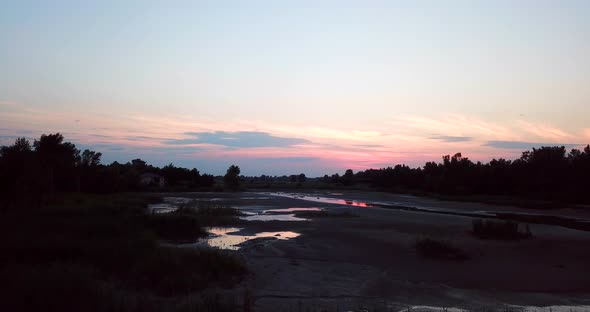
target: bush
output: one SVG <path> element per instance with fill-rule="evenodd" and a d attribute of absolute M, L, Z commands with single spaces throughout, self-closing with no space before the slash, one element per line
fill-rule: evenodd
<path fill-rule="evenodd" d="M 201 221 L 196 216 L 171 213 L 169 214 L 157 214 L 147 215 L 139 217 L 142 221 L 141 223 L 148 229 L 154 232 L 160 239 L 175 241 L 184 241 L 195 240 L 200 237 L 206 235 L 206 233 L 201 226 Z"/>
<path fill-rule="evenodd" d="M 236 305 L 216 296 L 208 297 L 200 291 L 211 286 L 229 286 L 240 280 L 245 270 L 243 264 L 231 253 L 215 250 L 159 246 L 158 239 L 195 239 L 204 233 L 201 226 L 201 215 L 193 213 L 146 214 L 145 206 L 154 199 L 140 194 L 97 195 L 73 194 L 64 197 L 55 205 L 38 212 L 12 214 L 0 219 L 0 279 L 9 287 L 0 293 L 0 311 L 232 311 Z M 217 214 L 217 210 L 201 210 L 202 216 Z"/>
<path fill-rule="evenodd" d="M 460 249 L 452 245 L 450 242 L 428 238 L 420 238 L 416 240 L 415 247 L 416 250 L 419 255 L 426 258 L 445 260 L 466 260 L 470 259 L 467 253 Z"/>
<path fill-rule="evenodd" d="M 202 226 L 212 226 L 231 225 L 239 223 L 239 218 L 237 217 L 243 214 L 240 211 L 225 204 L 213 201 L 194 200 L 182 205 L 174 212 L 171 214 L 178 215 L 182 215 L 191 216 L 198 219 Z"/>
<path fill-rule="evenodd" d="M 532 234 L 528 225 L 528 223 L 521 232 L 519 223 L 508 220 L 504 221 L 488 220 L 475 219 L 472 223 L 472 234 L 481 239 L 511 240 L 525 239 L 532 237 Z"/>
<path fill-rule="evenodd" d="M 189 202 L 184 204 L 183 204 L 177 209 L 175 213 L 180 214 L 189 214 L 203 216 L 237 216 L 241 215 L 238 209 L 233 208 L 225 204 L 213 201 L 193 200 Z"/>

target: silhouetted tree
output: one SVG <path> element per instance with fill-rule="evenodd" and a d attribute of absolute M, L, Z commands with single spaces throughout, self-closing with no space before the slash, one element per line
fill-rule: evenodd
<path fill-rule="evenodd" d="M 349 186 L 353 184 L 353 182 L 354 174 L 352 169 L 348 169 L 344 172 L 346 173 L 341 177 L 341 181 L 343 185 Z"/>
<path fill-rule="evenodd" d="M 138 158 L 136 159 L 131 160 L 130 165 L 136 170 L 141 173 L 143 173 L 147 168 L 147 163 L 144 161 Z"/>
<path fill-rule="evenodd" d="M 82 152 L 81 159 L 81 166 L 86 167 L 96 167 L 100 165 L 101 157 L 102 157 L 102 153 L 93 151 L 86 149 Z"/>
<path fill-rule="evenodd" d="M 303 173 L 302 173 L 297 176 L 297 181 L 298 183 L 302 183 L 306 182 L 307 179 L 305 174 Z"/>
<path fill-rule="evenodd" d="M 17 138 L 12 146 L 2 146 L 0 149 L 0 207 L 3 214 L 12 208 L 18 207 L 29 206 L 32 208 L 40 206 L 41 195 L 41 191 L 39 183 L 39 174 L 40 166 L 29 141 L 24 138 Z"/>
<path fill-rule="evenodd" d="M 199 186 L 204 187 L 210 187 L 214 185 L 215 183 L 215 179 L 213 175 L 208 174 L 204 174 L 200 176 L 199 182 Z"/>
<path fill-rule="evenodd" d="M 239 167 L 235 165 L 231 165 L 228 169 L 224 177 L 224 180 L 225 186 L 231 190 L 235 191 L 239 189 L 240 182 L 239 177 L 240 173 L 240 169 Z"/>
<path fill-rule="evenodd" d="M 97 180 L 101 178 L 100 170 L 101 172 L 101 165 L 100 161 L 102 153 L 89 150 L 85 149 L 81 155 L 81 159 L 80 164 L 79 173 L 77 177 L 77 190 L 80 191 L 80 190 L 88 192 L 97 191 L 97 186 L 100 182 Z"/>
<path fill-rule="evenodd" d="M 34 142 L 35 151 L 46 176 L 47 187 L 50 194 L 54 194 L 57 189 L 62 190 L 72 190 L 75 182 L 75 169 L 80 161 L 80 151 L 76 149 L 75 145 L 69 142 L 63 142 L 64 137 L 59 133 L 56 134 L 42 135 L 39 140 Z"/>

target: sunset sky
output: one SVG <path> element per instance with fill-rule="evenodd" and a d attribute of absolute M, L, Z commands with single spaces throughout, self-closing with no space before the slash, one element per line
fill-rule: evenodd
<path fill-rule="evenodd" d="M 419 167 L 426 161 L 440 161 L 442 155 L 459 152 L 473 160 L 488 161 L 493 157 L 515 158 L 524 150 L 543 145 L 563 145 L 572 149 L 590 143 L 590 1 L 179 1 L 33 1 L 1 1 L 0 6 L 0 145 L 11 144 L 16 137 L 38 138 L 40 134 L 59 132 L 81 149 L 88 148 L 102 152 L 104 163 L 141 158 L 159 167 L 170 163 L 222 175 L 230 164 L 238 164 L 245 175 L 305 173 L 309 176 L 406 164 Z"/>

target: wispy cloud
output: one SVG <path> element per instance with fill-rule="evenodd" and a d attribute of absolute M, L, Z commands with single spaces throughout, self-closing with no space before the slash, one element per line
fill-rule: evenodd
<path fill-rule="evenodd" d="M 505 149 L 514 149 L 525 150 L 533 148 L 536 148 L 544 146 L 564 146 L 567 148 L 572 148 L 578 146 L 578 144 L 549 143 L 528 142 L 516 141 L 488 141 L 483 145 L 491 147 Z"/>
<path fill-rule="evenodd" d="M 563 145 L 570 148 L 578 145 L 566 142 L 584 143 L 590 141 L 590 128 L 569 131 L 542 123 L 513 120 L 500 123 L 472 116 L 444 115 L 434 117 L 416 116 L 400 116 L 381 125 L 359 124 L 332 125 L 328 124 L 317 125 L 290 123 L 275 123 L 258 120 L 227 120 L 222 124 L 218 121 L 198 117 L 170 115 L 98 114 L 91 112 L 54 111 L 42 108 L 34 108 L 18 105 L 15 109 L 5 110 L 0 116 L 0 144 L 12 144 L 17 135 L 33 139 L 38 138 L 40 134 L 60 132 L 80 148 L 85 147 L 104 153 L 104 161 L 127 161 L 138 156 L 157 165 L 164 165 L 170 162 L 187 166 L 196 166 L 205 171 L 221 173 L 232 163 L 244 164 L 245 170 L 249 165 L 276 173 L 294 170 L 307 173 L 306 168 L 313 168 L 321 173 L 337 168 L 359 170 L 396 164 L 423 165 L 425 161 L 440 160 L 441 155 L 460 152 L 474 160 L 486 161 L 493 157 L 516 158 L 522 150 L 548 145 Z"/>
<path fill-rule="evenodd" d="M 381 148 L 385 147 L 384 145 L 380 144 L 353 144 L 354 147 L 369 148 Z"/>
<path fill-rule="evenodd" d="M 304 162 L 317 161 L 322 159 L 318 157 L 305 157 L 301 156 L 303 157 L 263 157 L 257 158 L 258 160 L 265 161 L 280 161 L 299 162 Z"/>
<path fill-rule="evenodd" d="M 444 142 L 463 142 L 472 141 L 473 139 L 472 137 L 462 136 L 433 136 L 429 138 L 435 140 L 436 140 Z"/>
<path fill-rule="evenodd" d="M 581 129 L 581 132 L 575 133 L 559 127 L 543 122 L 520 120 L 505 121 L 501 123 L 486 121 L 480 118 L 460 115 L 447 115 L 442 117 L 432 118 L 417 116 L 406 116 L 397 118 L 394 122 L 401 131 L 420 133 L 440 133 L 440 135 L 432 136 L 428 138 L 446 142 L 505 142 L 521 142 L 526 144 L 498 144 L 485 145 L 503 148 L 498 146 L 531 146 L 531 143 L 536 146 L 540 145 L 534 142 L 549 142 L 544 144 L 555 145 L 562 144 L 559 142 L 577 141 L 583 136 L 590 137 L 589 129 Z"/>
<path fill-rule="evenodd" d="M 522 120 L 516 122 L 520 129 L 542 139 L 555 140 L 560 140 L 572 138 L 575 136 L 566 131 L 550 125 L 539 123 L 534 123 Z"/>
<path fill-rule="evenodd" d="M 18 105 L 19 104 L 15 101 L 11 100 L 6 100 L 0 99 L 0 107 L 17 107 Z"/>
<path fill-rule="evenodd" d="M 190 138 L 169 140 L 163 143 L 178 145 L 205 144 L 219 145 L 231 148 L 245 148 L 268 147 L 288 147 L 308 143 L 310 142 L 304 139 L 287 137 L 280 137 L 272 135 L 266 132 L 246 131 L 231 132 L 221 131 L 217 131 L 213 132 L 187 132 L 186 135 L 190 136 Z"/>
<path fill-rule="evenodd" d="M 428 133 L 442 133 L 439 137 L 461 137 L 497 139 L 515 139 L 515 133 L 509 127 L 491 122 L 485 121 L 479 118 L 467 116 L 455 115 L 447 115 L 434 118 L 415 116 L 405 116 L 399 117 L 394 120 L 395 126 L 403 131 L 415 133 L 417 132 Z"/>

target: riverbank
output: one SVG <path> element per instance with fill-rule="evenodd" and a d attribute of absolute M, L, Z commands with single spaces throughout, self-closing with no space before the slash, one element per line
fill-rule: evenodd
<path fill-rule="evenodd" d="M 298 311 L 299 306 L 308 307 L 313 311 L 344 309 L 357 310 L 361 307 L 383 311 L 396 311 L 419 305 L 477 310 L 504 309 L 509 306 L 538 307 L 553 305 L 589 305 L 590 279 L 583 273 L 589 270 L 590 250 L 584 247 L 590 243 L 590 233 L 553 225 L 529 224 L 533 238 L 507 241 L 479 239 L 470 233 L 474 217 L 353 205 L 364 202 L 398 203 L 435 209 L 443 209 L 496 212 L 519 211 L 547 213 L 515 207 L 444 201 L 380 193 L 319 191 L 307 194 L 295 193 L 285 196 L 264 192 L 233 194 L 208 194 L 204 196 L 230 203 L 242 211 L 253 213 L 266 213 L 270 210 L 293 208 L 318 208 L 327 213 L 317 218 L 310 214 L 297 214 L 304 217 L 312 216 L 310 221 L 253 221 L 240 225 L 242 229 L 233 235 L 252 235 L 260 232 L 291 231 L 302 235 L 288 240 L 266 240 L 241 248 L 237 251 L 245 260 L 251 272 L 239 287 L 250 290 L 256 311 Z M 415 250 L 416 239 L 426 237 L 450 243 L 466 253 L 469 259 L 459 261 L 424 258 Z M 552 212 L 566 217 L 572 211 L 579 217 L 586 214 L 578 211 L 563 210 Z M 325 197 L 344 201 L 330 203 L 307 200 L 312 199 L 320 200 Z M 340 216 L 341 212 L 347 212 L 347 217 Z"/>
<path fill-rule="evenodd" d="M 505 239 L 482 239 L 472 233 L 473 221 L 491 214 L 551 214 L 555 217 L 585 219 L 589 212 L 577 209 L 539 210 L 465 202 L 440 201 L 429 198 L 376 192 L 316 190 L 308 193 L 238 192 L 168 193 L 97 195 L 71 194 L 43 210 L 14 214 L 0 220 L 3 251 L 0 276 L 13 287 L 2 293 L 0 303 L 9 310 L 100 311 L 342 311 L 431 311 L 439 309 L 481 311 L 542 311 L 545 306 L 561 307 L 563 311 L 585 311 L 590 304 L 590 278 L 585 274 L 590 268 L 589 232 L 548 224 L 527 224 L 531 234 Z M 413 207 L 417 209 L 399 209 L 395 207 Z"/>

